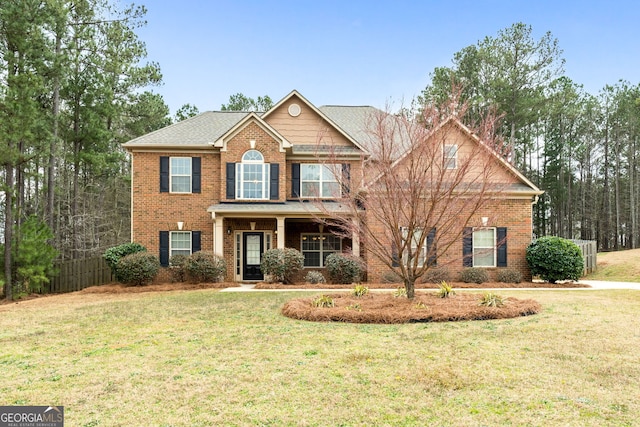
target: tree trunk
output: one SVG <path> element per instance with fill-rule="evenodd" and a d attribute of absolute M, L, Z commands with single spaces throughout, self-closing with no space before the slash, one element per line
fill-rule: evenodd
<path fill-rule="evenodd" d="M 4 295 L 7 300 L 12 300 L 13 298 L 12 292 L 13 288 L 12 277 L 12 259 L 13 223 L 13 210 L 14 184 L 14 167 L 10 164 L 5 165 L 5 181 L 7 186 L 5 193 L 5 213 L 4 236 L 4 274 L 5 278 L 4 289 Z"/>

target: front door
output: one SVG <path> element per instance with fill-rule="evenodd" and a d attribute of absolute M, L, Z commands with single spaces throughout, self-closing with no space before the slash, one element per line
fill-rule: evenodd
<path fill-rule="evenodd" d="M 261 232 L 243 232 L 243 280 L 263 280 L 263 275 L 260 269 L 261 256 L 264 251 L 264 234 Z"/>

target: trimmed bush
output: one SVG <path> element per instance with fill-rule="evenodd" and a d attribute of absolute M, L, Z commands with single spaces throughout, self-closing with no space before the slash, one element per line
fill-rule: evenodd
<path fill-rule="evenodd" d="M 342 284 L 359 283 L 362 277 L 364 268 L 361 259 L 357 257 L 349 255 L 345 255 L 340 253 L 335 253 L 328 255 L 325 261 L 325 266 L 331 282 Z"/>
<path fill-rule="evenodd" d="M 425 273 L 424 278 L 424 283 L 432 283 L 434 284 L 444 282 L 451 281 L 451 274 L 448 268 L 444 267 L 434 267 L 436 268 L 431 268 Z"/>
<path fill-rule="evenodd" d="M 171 274 L 173 282 L 181 282 L 185 281 L 187 277 L 186 264 L 188 260 L 188 255 L 178 254 L 171 257 L 169 261 L 169 267 Z"/>
<path fill-rule="evenodd" d="M 489 277 L 487 271 L 484 269 L 476 267 L 467 268 L 463 269 L 460 273 L 460 281 L 467 283 L 473 283 L 480 284 L 489 281 Z"/>
<path fill-rule="evenodd" d="M 310 271 L 305 275 L 305 280 L 306 282 L 311 284 L 326 283 L 326 281 L 323 275 L 318 271 Z"/>
<path fill-rule="evenodd" d="M 130 254 L 123 257 L 118 261 L 116 269 L 120 282 L 130 286 L 141 286 L 149 284 L 154 280 L 158 273 L 160 268 L 160 264 L 159 260 L 156 256 L 145 251 Z"/>
<path fill-rule="evenodd" d="M 271 277 L 271 282 L 280 282 L 289 284 L 293 283 L 293 278 L 296 273 L 303 268 L 304 257 L 300 251 L 292 248 L 285 248 L 281 249 L 270 249 L 263 254 L 260 268 L 263 274 Z"/>
<path fill-rule="evenodd" d="M 538 239 L 529 245 L 526 252 L 526 259 L 531 271 L 532 275 L 541 277 L 542 279 L 551 283 L 555 283 L 560 280 L 578 280 L 582 274 L 584 265 L 584 261 L 580 248 L 574 243 L 569 240 L 558 237 L 551 236 L 547 236 Z"/>
<path fill-rule="evenodd" d="M 103 257 L 106 261 L 112 272 L 117 280 L 122 282 L 121 278 L 118 275 L 117 265 L 120 259 L 130 254 L 141 252 L 145 252 L 146 248 L 139 243 L 131 242 L 112 247 L 108 249 L 104 252 Z"/>
<path fill-rule="evenodd" d="M 496 274 L 496 281 L 506 283 L 513 283 L 517 284 L 522 282 L 522 274 L 519 270 L 512 269 L 506 268 L 508 269 L 500 269 Z"/>
<path fill-rule="evenodd" d="M 190 280 L 196 283 L 209 282 L 216 282 L 221 280 L 224 276 L 226 272 L 226 263 L 224 259 L 216 255 L 210 251 L 199 251 L 191 254 L 187 259 L 184 267 Z"/>
<path fill-rule="evenodd" d="M 381 282 L 387 284 L 393 284 L 402 283 L 403 281 L 402 277 L 399 274 L 392 270 L 391 270 L 384 272 L 381 277 Z"/>

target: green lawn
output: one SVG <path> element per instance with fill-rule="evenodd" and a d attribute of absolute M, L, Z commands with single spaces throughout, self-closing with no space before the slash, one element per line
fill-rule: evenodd
<path fill-rule="evenodd" d="M 597 253 L 597 270 L 583 279 L 596 280 L 630 282 L 640 282 L 640 249 L 634 249 L 615 252 Z"/>
<path fill-rule="evenodd" d="M 509 320 L 396 325 L 365 325 L 299 322 L 279 315 L 279 308 L 296 293 L 225 293 L 207 291 L 122 295 L 71 294 L 0 306 L 0 405 L 64 405 L 67 426 L 386 426 L 633 426 L 640 412 L 640 322 L 640 291 L 500 291 L 501 295 L 535 299 L 543 304 L 542 314 Z"/>

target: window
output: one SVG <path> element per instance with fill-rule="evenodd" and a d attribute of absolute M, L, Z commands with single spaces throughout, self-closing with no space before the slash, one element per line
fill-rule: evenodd
<path fill-rule="evenodd" d="M 304 257 L 304 267 L 324 267 L 326 258 L 329 254 L 341 252 L 342 246 L 340 237 L 330 234 L 314 233 L 316 234 L 302 234 L 301 238 L 302 242 L 301 246 Z"/>
<path fill-rule="evenodd" d="M 258 150 L 249 150 L 242 156 L 242 162 L 236 164 L 236 195 L 238 199 L 245 199 L 262 200 L 269 199 L 270 169 L 269 164 L 265 164 L 263 155 Z"/>
<path fill-rule="evenodd" d="M 457 169 L 457 158 L 458 146 L 456 145 L 444 144 L 444 163 L 446 169 Z"/>
<path fill-rule="evenodd" d="M 170 188 L 172 193 L 191 193 L 192 175 L 192 157 L 170 157 Z"/>
<path fill-rule="evenodd" d="M 175 231 L 170 232 L 170 244 L 169 253 L 170 257 L 177 255 L 190 255 L 192 251 L 192 237 L 191 232 Z"/>
<path fill-rule="evenodd" d="M 340 197 L 340 186 L 335 176 L 334 171 L 338 170 L 338 165 L 306 164 L 302 164 L 301 167 L 300 196 L 304 198 L 312 198 L 316 197 L 323 198 L 335 198 Z"/>
<path fill-rule="evenodd" d="M 408 247 L 403 256 L 403 263 L 406 265 L 409 261 L 409 252 L 413 258 L 418 257 L 418 266 L 423 267 L 428 260 L 430 264 L 435 266 L 436 260 L 434 241 L 435 237 L 435 228 L 432 229 L 431 232 L 424 235 L 424 231 L 420 228 L 415 228 L 410 243 L 410 250 Z M 402 233 L 402 237 L 405 241 L 409 238 L 408 234 L 409 234 L 408 228 L 404 227 L 401 229 Z M 429 250 L 431 250 L 432 254 L 429 254 Z"/>
<path fill-rule="evenodd" d="M 473 267 L 496 267 L 496 228 L 484 228 L 482 229 L 473 230 Z"/>

